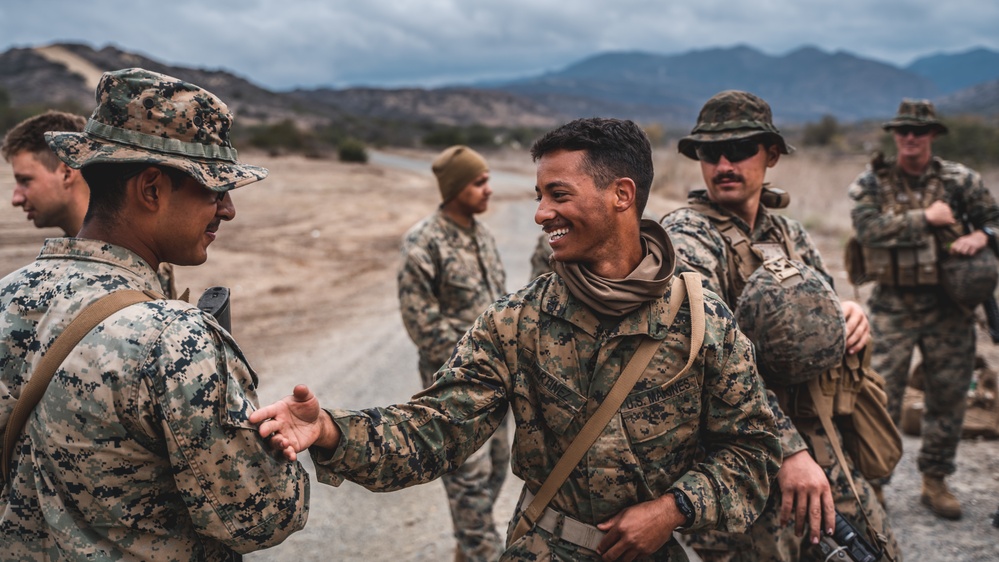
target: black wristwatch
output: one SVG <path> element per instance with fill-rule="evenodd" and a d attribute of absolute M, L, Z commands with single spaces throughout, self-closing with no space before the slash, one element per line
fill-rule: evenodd
<path fill-rule="evenodd" d="M 676 505 L 681 514 L 685 517 L 685 522 L 679 527 L 686 528 L 693 524 L 695 517 L 694 509 L 692 504 L 685 493 L 679 489 L 674 488 L 669 491 L 674 496 Z"/>

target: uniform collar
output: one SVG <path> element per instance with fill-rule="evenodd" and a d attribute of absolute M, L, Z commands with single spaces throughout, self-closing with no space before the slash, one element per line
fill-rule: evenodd
<path fill-rule="evenodd" d="M 594 338 L 601 337 L 606 338 L 635 335 L 647 335 L 658 340 L 665 339 L 669 328 L 663 323 L 666 316 L 666 304 L 669 293 L 664 297 L 652 300 L 641 306 L 635 311 L 611 322 L 602 324 L 598 316 L 588 307 L 573 296 L 564 282 L 557 274 L 552 274 L 541 294 L 540 307 L 543 312 L 572 324 Z"/>
<path fill-rule="evenodd" d="M 135 253 L 125 248 L 99 240 L 65 237 L 67 238 L 50 238 L 45 240 L 38 258 L 39 260 L 50 259 L 69 259 L 101 263 L 127 270 L 135 276 L 142 278 L 148 284 L 150 289 L 160 291 L 162 286 L 155 272 L 148 263 Z"/>

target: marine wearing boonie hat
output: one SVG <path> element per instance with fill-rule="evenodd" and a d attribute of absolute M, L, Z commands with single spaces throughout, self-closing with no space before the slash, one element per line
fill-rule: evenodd
<path fill-rule="evenodd" d="M 198 86 L 173 77 L 138 68 L 131 68 L 104 73 L 96 90 L 97 105 L 82 133 L 54 132 L 45 133 L 46 141 L 55 153 L 72 168 L 79 168 L 100 163 L 144 163 L 167 166 L 181 170 L 211 191 L 223 192 L 264 179 L 269 174 L 267 169 L 240 163 L 229 137 L 233 122 L 233 115 L 218 97 Z"/>
<path fill-rule="evenodd" d="M 883 129 L 889 131 L 900 126 L 925 127 L 935 129 L 938 134 L 948 134 L 948 128 L 937 119 L 934 105 L 929 100 L 921 99 L 913 99 L 905 98 L 900 104 L 895 118 L 882 124 Z"/>
<path fill-rule="evenodd" d="M 689 135 L 682 138 L 678 144 L 678 151 L 691 159 L 698 160 L 696 149 L 700 143 L 742 139 L 760 135 L 766 135 L 774 139 L 782 154 L 789 154 L 795 149 L 786 142 L 773 122 L 771 109 L 767 102 L 751 93 L 735 90 L 727 90 L 712 96 L 701 109 L 697 122 Z"/>
<path fill-rule="evenodd" d="M 438 181 L 438 185 L 442 199 L 442 203 L 446 203 L 459 194 L 468 184 L 472 182 L 482 174 L 489 171 L 488 165 L 485 160 L 480 154 L 469 147 L 461 145 L 457 145 L 448 148 L 435 158 L 432 164 L 432 169 Z"/>

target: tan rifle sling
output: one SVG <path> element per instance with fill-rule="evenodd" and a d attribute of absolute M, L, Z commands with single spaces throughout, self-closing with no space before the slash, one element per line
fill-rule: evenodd
<path fill-rule="evenodd" d="M 773 218 L 773 223 L 780 240 L 776 242 L 754 243 L 744 231 L 732 220 L 732 216 L 720 212 L 707 203 L 696 201 L 689 202 L 689 208 L 709 218 L 711 223 L 726 241 L 726 253 L 728 277 L 725 281 L 728 285 L 729 296 L 736 300 L 741 295 L 747 279 L 767 260 L 777 257 L 783 257 L 794 260 L 803 261 L 795 251 L 791 238 L 783 223 Z"/>
<path fill-rule="evenodd" d="M 510 543 L 515 542 L 531 529 L 572 471 L 603 431 L 606 426 L 618 411 L 621 405 L 654 356 L 660 344 L 658 340 L 646 336 L 609 392 L 607 396 L 570 444 L 523 513 L 512 535 Z M 668 387 L 688 372 L 698 355 L 703 342 L 705 330 L 705 319 L 702 288 L 700 275 L 693 272 L 681 273 L 682 280 L 675 277 L 672 284 L 666 323 L 671 326 L 686 296 L 689 300 L 691 319 L 691 339 L 689 356 L 686 365 L 663 386 Z"/>
<path fill-rule="evenodd" d="M 834 426 L 832 401 L 825 397 L 821 387 L 820 377 L 814 377 L 807 385 L 823 428 L 829 439 L 841 470 L 845 475 L 851 490 L 858 504 L 859 509 L 867 525 L 867 534 L 876 540 L 885 556 L 891 561 L 895 560 L 894 552 L 889 552 L 890 545 L 886 536 L 876 530 L 866 512 L 845 457 L 837 431 Z M 868 358 L 871 353 L 867 353 Z"/>
<path fill-rule="evenodd" d="M 165 298 L 152 291 L 122 290 L 104 296 L 87 307 L 76 317 L 54 341 L 36 366 L 29 381 L 25 384 L 8 420 L 4 435 L 2 462 L 0 466 L 0 482 L 4 481 L 11 467 L 13 450 L 30 414 L 43 396 L 55 372 L 73 349 L 91 330 L 114 313 L 136 303 Z"/>

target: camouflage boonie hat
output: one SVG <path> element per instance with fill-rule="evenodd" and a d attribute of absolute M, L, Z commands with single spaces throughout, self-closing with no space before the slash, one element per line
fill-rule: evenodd
<path fill-rule="evenodd" d="M 787 385 L 805 382 L 840 364 L 845 352 L 845 320 L 838 297 L 825 279 L 812 268 L 798 261 L 778 258 L 766 261 L 750 275 L 734 309 L 734 314 L 739 328 L 754 344 L 759 371 L 768 384 Z"/>
<path fill-rule="evenodd" d="M 45 132 L 46 141 L 55 153 L 73 169 L 97 163 L 145 163 L 163 165 L 181 170 L 212 191 L 224 192 L 265 178 L 269 174 L 265 168 L 240 164 L 229 137 L 234 118 L 226 105 L 215 95 L 195 85 L 172 77 L 138 68 L 132 68 L 104 73 L 96 90 L 97 105 L 82 133 Z"/>
<path fill-rule="evenodd" d="M 883 123 L 883 130 L 889 130 L 901 126 L 906 126 L 929 127 L 935 129 L 938 134 L 948 134 L 948 128 L 941 122 L 937 119 L 934 105 L 928 100 L 923 99 L 921 100 L 905 98 L 900 104 L 897 113 L 893 120 Z"/>
<path fill-rule="evenodd" d="M 766 134 L 776 140 L 781 152 L 787 155 L 795 149 L 788 145 L 773 123 L 771 108 L 764 100 L 748 92 L 733 90 L 726 90 L 715 95 L 707 101 L 701 110 L 696 124 L 689 135 L 679 140 L 678 151 L 691 159 L 698 160 L 695 150 L 700 143 L 741 139 Z"/>

